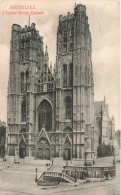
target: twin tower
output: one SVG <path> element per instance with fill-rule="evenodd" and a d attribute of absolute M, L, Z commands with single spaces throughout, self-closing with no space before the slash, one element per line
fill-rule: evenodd
<path fill-rule="evenodd" d="M 43 37 L 41 37 L 35 27 L 34 23 L 24 28 L 17 24 L 13 24 L 12 29 L 12 33 L 10 47 L 10 70 L 8 88 L 8 155 L 12 156 L 15 155 L 19 156 L 20 158 L 29 157 L 37 158 L 41 159 L 62 158 L 66 160 L 70 160 L 73 158 L 81 159 L 94 157 L 96 149 L 94 146 L 95 141 L 93 136 L 94 126 L 94 87 L 91 54 L 92 50 L 91 45 L 91 34 L 89 29 L 88 18 L 86 15 L 86 7 L 80 4 L 75 7 L 73 15 L 69 13 L 65 16 L 59 15 L 59 22 L 57 32 L 57 43 L 56 62 L 53 68 L 51 63 L 49 63 L 49 57 L 47 47 L 47 45 L 44 53 L 43 44 Z"/>

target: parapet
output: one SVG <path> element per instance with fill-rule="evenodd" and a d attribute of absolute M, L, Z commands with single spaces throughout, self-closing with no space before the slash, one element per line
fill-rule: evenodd
<path fill-rule="evenodd" d="M 68 11 L 67 16 L 64 16 L 60 15 L 59 17 L 59 21 L 62 22 L 67 20 L 72 19 L 74 18 L 74 14 L 70 14 L 70 11 L 69 13 Z M 78 13 L 82 12 L 86 12 L 86 6 L 81 4 L 78 4 L 75 8 L 75 13 L 77 13 L 80 12 Z"/>
<path fill-rule="evenodd" d="M 67 16 L 63 16 L 61 15 L 59 16 L 59 20 L 60 22 L 65 21 L 69 19 L 73 19 L 74 15 L 75 14 L 70 14 L 70 12 L 68 12 Z"/>
<path fill-rule="evenodd" d="M 32 29 L 35 29 L 35 23 L 32 23 L 31 26 Z"/>
<path fill-rule="evenodd" d="M 21 26 L 17 24 L 13 24 L 12 26 L 12 30 L 16 31 L 20 31 L 21 30 Z"/>
<path fill-rule="evenodd" d="M 75 12 L 86 12 L 86 6 L 81 4 L 78 4 L 75 8 Z"/>

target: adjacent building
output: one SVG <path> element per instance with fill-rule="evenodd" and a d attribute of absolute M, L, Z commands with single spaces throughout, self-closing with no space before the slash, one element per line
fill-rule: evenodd
<path fill-rule="evenodd" d="M 108 105 L 106 102 L 105 98 L 105 96 L 103 101 L 98 101 L 94 102 L 94 112 L 95 124 L 95 128 L 97 128 L 97 130 L 99 138 L 99 144 L 105 143 L 106 145 L 110 143 L 112 145 L 114 139 L 115 141 L 115 123 L 113 115 L 112 117 L 109 116 Z"/>
<path fill-rule="evenodd" d="M 6 123 L 0 120 L 0 157 L 2 157 L 2 159 L 5 155 L 6 143 Z"/>

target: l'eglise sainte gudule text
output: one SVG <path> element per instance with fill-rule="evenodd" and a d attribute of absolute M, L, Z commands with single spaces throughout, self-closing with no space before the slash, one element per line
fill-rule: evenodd
<path fill-rule="evenodd" d="M 26 15 L 30 14 L 35 15 L 41 15 L 45 13 L 42 11 L 29 11 L 31 12 L 27 11 L 22 11 L 18 10 L 20 11 L 3 11 L 2 14 L 5 15 L 18 15 L 16 14 L 21 15 Z"/>

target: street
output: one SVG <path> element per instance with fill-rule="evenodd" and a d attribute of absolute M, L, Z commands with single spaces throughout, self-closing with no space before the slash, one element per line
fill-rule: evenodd
<path fill-rule="evenodd" d="M 121 165 L 117 164 L 116 174 L 118 175 L 112 180 L 101 182 L 97 182 L 82 184 L 77 185 L 79 186 L 73 186 L 69 184 L 62 184 L 55 188 L 43 189 L 41 188 L 43 187 L 38 187 L 35 182 L 35 170 L 38 166 L 39 176 L 42 172 L 48 170 L 45 164 L 47 163 L 43 161 L 42 160 L 40 164 L 39 161 L 34 161 L 34 164 L 33 162 L 29 163 L 28 162 L 24 162 L 19 165 L 13 165 L 9 168 L 4 167 L 2 171 L 0 173 L 0 194 L 3 195 L 20 195 L 22 194 L 27 195 L 51 194 L 57 194 L 66 195 L 64 194 L 72 195 L 70 194 L 92 195 L 96 194 L 97 195 L 119 195 L 120 193 L 120 188 L 119 190 L 120 184 L 119 185 L 120 179 L 120 174 L 119 170 L 120 166 Z"/>

